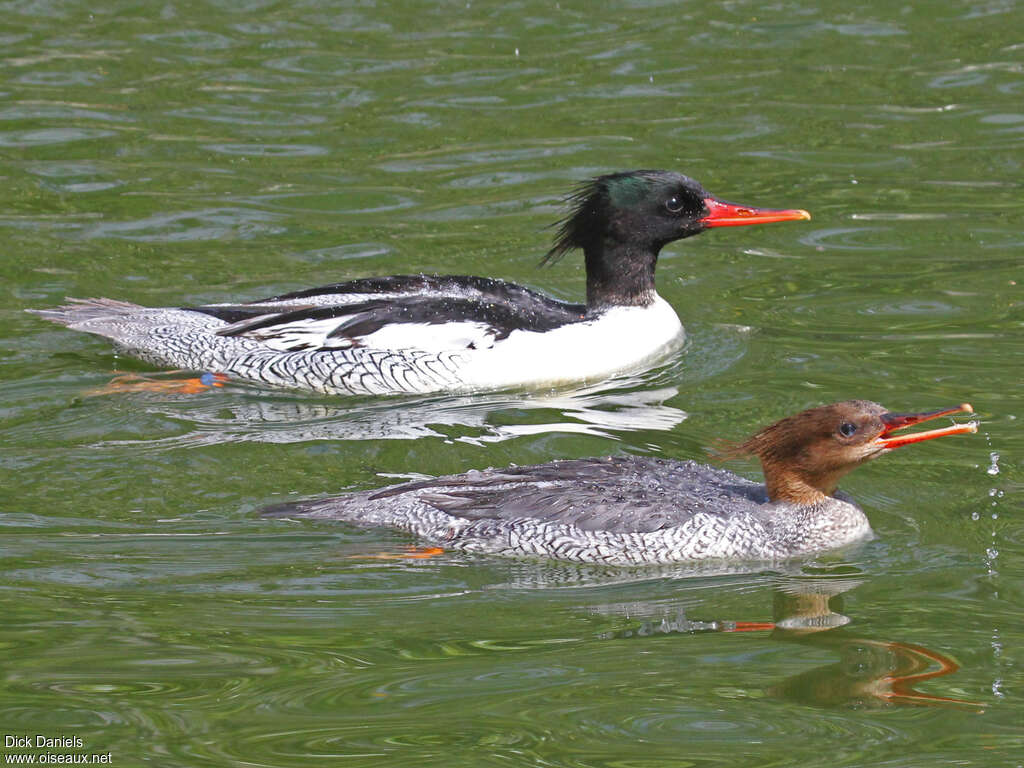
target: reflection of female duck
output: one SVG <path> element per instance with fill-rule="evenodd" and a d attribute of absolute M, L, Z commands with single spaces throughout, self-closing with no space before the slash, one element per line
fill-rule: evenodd
<path fill-rule="evenodd" d="M 872 535 L 866 516 L 854 503 L 833 496 L 839 478 L 859 465 L 902 445 L 977 430 L 973 423 L 905 435 L 892 435 L 895 430 L 937 417 L 971 410 L 969 405 L 925 413 L 899 414 L 867 401 L 849 401 L 808 410 L 767 427 L 739 446 L 739 451 L 759 457 L 765 475 L 765 487 L 730 473 L 695 463 L 636 457 L 573 460 L 436 478 L 318 500 L 283 505 L 270 512 L 281 516 L 342 520 L 365 525 L 382 525 L 407 530 L 440 545 L 469 551 L 621 565 L 716 559 L 779 559 L 836 548 Z"/>
<path fill-rule="evenodd" d="M 108 299 L 78 301 L 37 314 L 71 328 L 112 338 L 126 352 L 158 365 L 227 374 L 262 383 L 339 394 L 378 394 L 492 389 L 519 386 L 543 386 L 599 379 L 652 364 L 681 347 L 684 332 L 675 311 L 655 292 L 654 273 L 659 251 L 667 244 L 711 228 L 811 218 L 806 211 L 761 209 L 722 202 L 684 175 L 662 171 L 637 171 L 601 176 L 581 187 L 546 259 L 552 260 L 577 247 L 584 251 L 587 280 L 586 305 L 562 302 L 515 284 L 481 277 L 416 275 L 369 278 L 299 291 L 248 303 L 229 303 L 183 308 L 150 308 Z"/>
<path fill-rule="evenodd" d="M 880 708 L 898 706 L 950 706 L 977 712 L 984 711 L 981 703 L 930 694 L 915 689 L 921 683 L 958 672 L 959 665 L 946 655 L 923 646 L 897 641 L 883 641 L 854 636 L 850 630 L 851 619 L 841 613 L 841 594 L 855 587 L 860 580 L 795 578 L 785 580 L 773 593 L 773 621 L 713 620 L 688 619 L 683 613 L 646 622 L 639 627 L 607 634 L 607 638 L 627 638 L 669 633 L 699 634 L 713 632 L 741 633 L 770 630 L 772 639 L 798 643 L 834 651 L 841 657 L 837 662 L 808 670 L 769 687 L 769 695 L 813 706 L 828 707 Z M 638 604 L 631 604 L 630 616 L 638 612 Z"/>
<path fill-rule="evenodd" d="M 882 641 L 850 636 L 848 629 L 837 629 L 849 623 L 846 617 L 833 610 L 832 602 L 834 595 L 827 590 L 800 592 L 778 591 L 775 596 L 775 617 L 773 637 L 833 649 L 841 656 L 838 662 L 798 674 L 768 689 L 775 696 L 818 706 L 884 707 L 898 705 L 935 706 L 950 705 L 981 712 L 983 704 L 920 692 L 914 687 L 925 681 L 955 673 L 961 668 L 953 659 L 941 653 L 919 645 L 896 641 Z"/>
<path fill-rule="evenodd" d="M 895 641 L 877 641 L 838 633 L 825 637 L 815 636 L 813 641 L 799 635 L 792 638 L 818 647 L 827 647 L 839 653 L 840 661 L 799 674 L 769 688 L 768 692 L 777 697 L 817 706 L 884 707 L 903 705 L 926 706 L 953 706 L 974 711 L 983 711 L 984 704 L 955 698 L 938 696 L 916 690 L 916 686 L 928 680 L 956 673 L 960 667 L 953 659 L 939 652 L 918 645 Z"/>

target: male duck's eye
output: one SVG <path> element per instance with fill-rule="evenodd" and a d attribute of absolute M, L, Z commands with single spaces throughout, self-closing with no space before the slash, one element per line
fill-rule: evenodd
<path fill-rule="evenodd" d="M 853 424 L 848 422 L 845 422 L 840 425 L 838 432 L 845 437 L 850 437 L 857 431 L 857 427 Z"/>
<path fill-rule="evenodd" d="M 678 213 L 683 207 L 683 203 L 678 196 L 673 196 L 665 202 L 666 209 L 673 213 Z"/>

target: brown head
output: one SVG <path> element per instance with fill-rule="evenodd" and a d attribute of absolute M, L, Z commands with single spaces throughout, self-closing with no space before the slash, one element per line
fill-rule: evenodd
<path fill-rule="evenodd" d="M 928 420 L 961 412 L 973 413 L 971 406 L 965 403 L 952 408 L 916 413 L 892 413 L 877 403 L 861 400 L 852 400 L 814 408 L 783 419 L 760 431 L 739 446 L 737 453 L 756 455 L 762 464 L 768 496 L 774 501 L 787 501 L 795 503 L 812 503 L 834 493 L 840 478 L 863 463 L 903 445 L 949 435 L 976 432 L 978 426 L 974 422 L 911 434 L 893 435 L 894 431 Z"/>

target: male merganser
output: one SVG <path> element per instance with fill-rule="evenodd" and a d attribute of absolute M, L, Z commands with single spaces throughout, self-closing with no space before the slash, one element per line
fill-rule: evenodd
<path fill-rule="evenodd" d="M 177 308 L 149 308 L 110 299 L 75 300 L 54 310 L 29 310 L 70 328 L 109 337 L 124 351 L 157 365 L 226 374 L 272 385 L 303 388 L 325 393 L 376 394 L 447 391 L 462 392 L 518 386 L 546 386 L 598 379 L 647 366 L 680 348 L 684 330 L 673 309 L 655 292 L 654 271 L 662 246 L 714 227 L 809 219 L 807 211 L 762 209 L 724 202 L 706 192 L 698 182 L 675 172 L 641 170 L 600 176 L 580 186 L 569 199 L 572 207 L 544 261 L 553 261 L 576 247 L 584 250 L 587 282 L 587 304 L 561 302 L 510 282 L 480 277 L 411 275 L 359 279 L 240 304 L 227 303 Z"/>
<path fill-rule="evenodd" d="M 490 554 L 532 556 L 617 565 L 722 559 L 774 560 L 831 550 L 872 536 L 865 514 L 848 498 L 834 495 L 839 478 L 859 465 L 903 445 L 977 430 L 975 421 L 913 434 L 891 435 L 896 430 L 942 416 L 973 410 L 969 404 L 923 413 L 894 413 L 871 401 L 852 400 L 814 408 L 776 422 L 736 447 L 734 453 L 759 457 L 765 478 L 764 487 L 727 471 L 692 462 L 643 457 L 613 457 L 557 461 L 541 465 L 475 471 L 316 500 L 279 505 L 266 511 L 273 516 L 341 520 L 363 525 L 381 525 L 405 530 L 445 547 Z"/>

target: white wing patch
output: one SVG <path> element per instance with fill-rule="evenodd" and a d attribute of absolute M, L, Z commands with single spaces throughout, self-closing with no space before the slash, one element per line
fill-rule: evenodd
<path fill-rule="evenodd" d="M 414 323 L 393 323 L 363 337 L 359 341 L 361 345 L 376 349 L 414 349 L 432 352 L 473 349 L 479 350 L 492 348 L 495 343 L 494 330 L 484 323 L 464 321 L 438 324 Z"/>
<path fill-rule="evenodd" d="M 343 323 L 358 319 L 359 315 L 321 319 L 304 319 L 244 332 L 241 336 L 261 341 L 268 349 L 285 352 L 307 350 L 339 350 L 360 347 L 379 350 L 417 350 L 432 352 L 473 349 L 490 349 L 495 343 L 493 330 L 483 323 L 461 322 L 436 324 L 416 323 L 391 323 L 369 334 L 361 336 L 330 336 Z"/>

